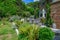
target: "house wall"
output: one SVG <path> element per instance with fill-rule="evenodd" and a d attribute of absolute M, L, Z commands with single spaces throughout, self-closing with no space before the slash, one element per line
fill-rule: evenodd
<path fill-rule="evenodd" d="M 60 29 L 60 2 L 55 2 L 57 3 L 52 3 L 51 6 L 51 17 L 54 21 L 56 24 L 56 28 Z"/>

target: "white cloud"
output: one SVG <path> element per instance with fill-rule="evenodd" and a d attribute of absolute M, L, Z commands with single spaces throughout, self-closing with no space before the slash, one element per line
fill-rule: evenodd
<path fill-rule="evenodd" d="M 40 1 L 38 0 L 34 0 L 34 2 L 36 1 Z"/>

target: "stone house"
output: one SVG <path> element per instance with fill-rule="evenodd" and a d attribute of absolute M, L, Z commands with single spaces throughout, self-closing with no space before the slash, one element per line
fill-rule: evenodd
<path fill-rule="evenodd" d="M 51 18 L 53 19 L 56 24 L 56 28 L 60 29 L 60 0 L 53 0 L 51 4 Z"/>
<path fill-rule="evenodd" d="M 45 8 L 46 3 L 45 5 L 46 1 L 49 1 L 51 4 L 51 8 L 50 6 L 51 10 L 51 17 L 55 24 L 56 24 L 56 28 L 60 29 L 60 0 L 43 0 L 45 1 L 40 0 L 40 4 L 41 2 L 40 6 L 40 10 L 41 10 L 44 8 Z M 43 15 L 47 14 L 43 11 L 41 14 L 41 11 L 40 11 L 39 16 L 42 14 L 42 17 L 46 17 Z M 43 2 L 43 3 L 42 4 L 42 2 Z M 43 12 L 44 12 L 44 13 L 43 14 Z"/>

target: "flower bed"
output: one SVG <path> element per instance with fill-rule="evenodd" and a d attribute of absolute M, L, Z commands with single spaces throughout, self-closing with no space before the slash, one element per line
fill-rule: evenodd
<path fill-rule="evenodd" d="M 18 37 L 18 40 L 53 40 L 54 38 L 54 33 L 50 28 L 46 27 L 42 28 L 38 26 L 33 24 L 34 25 L 32 25 L 28 23 L 24 23 L 20 25 L 19 29 L 20 33 Z"/>

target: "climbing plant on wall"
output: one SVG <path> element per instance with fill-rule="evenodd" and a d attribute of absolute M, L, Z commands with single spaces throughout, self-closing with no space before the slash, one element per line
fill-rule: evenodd
<path fill-rule="evenodd" d="M 46 18 L 46 23 L 45 21 L 46 25 L 46 26 L 50 27 L 51 26 L 53 22 L 50 15 L 51 11 L 50 10 L 50 6 L 51 6 L 49 1 L 47 1 L 46 8 L 46 13 L 47 11 Z"/>

